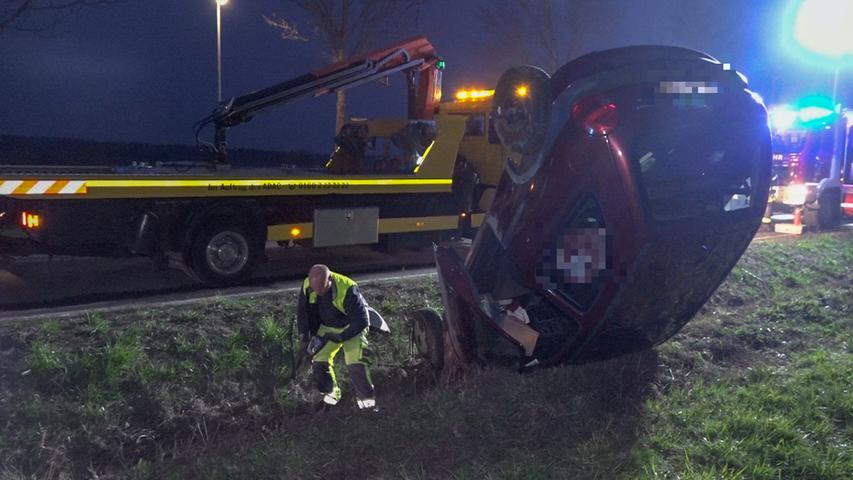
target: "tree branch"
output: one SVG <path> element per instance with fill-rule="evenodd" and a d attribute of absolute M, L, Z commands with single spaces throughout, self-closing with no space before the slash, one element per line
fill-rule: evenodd
<path fill-rule="evenodd" d="M 284 19 L 280 18 L 275 14 L 270 15 L 272 16 L 261 15 L 267 24 L 279 30 L 281 37 L 286 40 L 303 41 L 308 41 L 308 37 L 301 34 L 296 24 L 289 22 Z"/>
<path fill-rule="evenodd" d="M 405 22 L 405 16 L 428 0 L 284 0 L 291 7 L 296 7 L 306 15 L 309 23 L 313 29 L 313 37 L 322 43 L 327 57 L 332 61 L 340 61 L 350 56 L 361 53 L 373 46 L 374 41 L 390 36 L 398 26 L 411 25 L 412 22 Z M 283 38 L 287 40 L 304 40 L 308 37 L 301 34 L 294 23 L 272 14 L 263 18 L 267 23 L 281 32 Z M 346 91 L 337 91 L 336 132 L 340 130 L 346 118 Z"/>
<path fill-rule="evenodd" d="M 115 3 L 122 0 L 0 0 L 0 33 L 9 30 L 37 33 L 53 29 L 66 16 L 78 9 L 105 5 Z"/>

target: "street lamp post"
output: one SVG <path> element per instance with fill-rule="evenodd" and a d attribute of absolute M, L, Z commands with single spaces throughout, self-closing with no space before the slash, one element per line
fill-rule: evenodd
<path fill-rule="evenodd" d="M 229 0 L 216 0 L 217 10 L 217 80 L 218 102 L 222 102 L 222 72 L 221 49 L 221 7 L 227 4 Z"/>
<path fill-rule="evenodd" d="M 853 52 L 853 33 L 849 27 L 853 14 L 853 4 L 848 0 L 802 0 L 799 4 L 797 9 L 793 27 L 794 37 L 800 45 L 809 51 L 823 58 L 834 66 L 834 72 L 832 90 L 832 109 L 836 108 L 840 70 L 844 63 L 849 63 Z M 836 129 L 835 147 L 831 159 L 831 171 L 835 176 L 840 171 L 842 158 L 846 149 L 837 147 L 844 144 L 846 137 L 846 129 Z"/>

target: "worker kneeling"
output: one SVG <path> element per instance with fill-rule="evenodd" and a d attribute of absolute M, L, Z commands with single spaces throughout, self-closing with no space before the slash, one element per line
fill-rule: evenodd
<path fill-rule="evenodd" d="M 374 388 L 371 381 L 368 363 L 367 336 L 369 322 L 367 305 L 355 282 L 345 276 L 332 272 L 324 265 L 313 265 L 303 283 L 298 302 L 297 323 L 303 347 L 312 355 L 313 376 L 319 391 L 323 394 L 323 404 L 336 406 L 342 395 L 338 385 L 333 366 L 335 356 L 343 348 L 350 379 L 354 389 L 360 409 L 376 410 Z"/>

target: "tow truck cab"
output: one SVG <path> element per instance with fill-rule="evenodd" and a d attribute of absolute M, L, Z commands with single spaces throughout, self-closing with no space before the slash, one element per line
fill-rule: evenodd
<path fill-rule="evenodd" d="M 467 90 L 456 91 L 453 101 L 442 103 L 433 120 L 375 119 L 354 119 L 342 127 L 326 168 L 329 172 L 342 173 L 403 174 L 412 173 L 433 177 L 453 179 L 453 194 L 458 210 L 473 228 L 479 227 L 492 201 L 506 161 L 515 155 L 503 146 L 495 130 L 491 109 L 494 90 Z"/>
<path fill-rule="evenodd" d="M 503 146 L 495 129 L 495 121 L 491 112 L 494 90 L 462 90 L 455 93 L 455 101 L 441 104 L 441 112 L 451 115 L 466 117 L 465 135 L 459 146 L 459 170 L 464 169 L 468 163 L 476 172 L 478 184 L 474 205 L 481 211 L 486 211 L 491 204 L 507 159 L 513 157 L 512 152 Z"/>

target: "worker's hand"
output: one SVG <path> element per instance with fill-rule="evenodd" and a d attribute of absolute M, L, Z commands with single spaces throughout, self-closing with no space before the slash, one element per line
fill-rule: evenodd
<path fill-rule="evenodd" d="M 315 336 L 310 339 L 305 348 L 305 350 L 309 355 L 314 356 L 325 346 L 326 342 L 325 339 Z"/>
<path fill-rule="evenodd" d="M 343 341 L 340 336 L 339 334 L 330 332 L 325 334 L 324 333 L 323 339 L 328 342 L 342 343 Z"/>

